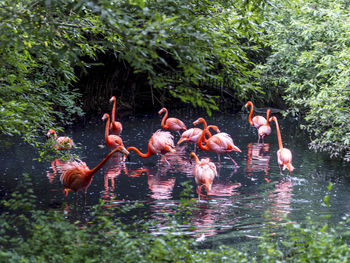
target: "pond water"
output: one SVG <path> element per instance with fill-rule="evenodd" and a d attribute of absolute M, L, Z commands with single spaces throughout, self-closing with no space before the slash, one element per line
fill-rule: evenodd
<path fill-rule="evenodd" d="M 193 210 L 190 217 L 190 222 L 180 226 L 181 232 L 195 236 L 206 236 L 206 246 L 216 246 L 222 244 L 242 244 L 261 236 L 268 222 L 281 226 L 286 222 L 285 216 L 294 221 L 303 222 L 306 215 L 316 216 L 331 214 L 335 223 L 343 215 L 350 212 L 350 194 L 349 165 L 328 159 L 325 155 L 308 150 L 308 138 L 299 130 L 297 122 L 293 120 L 284 120 L 278 115 L 284 146 L 292 151 L 294 171 L 290 177 L 285 170 L 281 176 L 276 155 L 278 144 L 275 127 L 272 123 L 272 134 L 265 138 L 264 144 L 257 142 L 257 130 L 249 125 L 247 112 L 232 114 L 215 113 L 210 117 L 203 113 L 184 110 L 168 112 L 170 117 L 177 117 L 184 121 L 188 128 L 193 127 L 192 122 L 199 117 L 204 117 L 208 124 L 216 124 L 221 131 L 230 134 L 242 153 L 233 152 L 230 154 L 239 166 L 234 168 L 230 159 L 222 154 L 220 166 L 216 154 L 196 149 L 199 157 L 210 157 L 217 166 L 219 176 L 215 178 L 211 191 L 191 204 Z M 116 158 L 111 158 L 95 176 L 88 190 L 85 210 L 78 209 L 85 217 L 92 205 L 97 204 L 100 198 L 106 200 L 108 205 L 117 207 L 136 202 L 142 203 L 141 207 L 133 209 L 130 213 L 138 218 L 156 219 L 159 223 L 153 230 L 157 235 L 167 228 L 168 215 L 172 215 L 178 211 L 185 181 L 192 186 L 191 195 L 196 199 L 195 182 L 192 172 L 194 165 L 189 163 L 189 154 L 194 148 L 193 144 L 184 143 L 177 147 L 177 153 L 165 156 L 171 165 L 166 164 L 162 158 L 154 155 L 144 160 L 131 150 L 129 161 L 121 162 Z M 14 141 L 12 145 L 3 144 L 0 148 L 0 197 L 3 198 L 15 189 L 17 183 L 24 172 L 29 173 L 33 180 L 34 189 L 42 207 L 47 208 L 61 209 L 63 213 L 71 214 L 74 206 L 74 193 L 70 192 L 67 198 L 62 191 L 59 168 L 60 160 L 49 162 L 37 162 L 32 160 L 37 154 L 32 148 L 19 141 Z M 79 148 L 72 150 L 91 168 L 95 167 L 110 151 L 105 145 L 104 136 L 105 123 L 99 117 L 66 130 L 64 135 L 72 138 Z M 147 151 L 148 140 L 156 130 L 160 129 L 160 118 L 156 112 L 151 114 L 116 117 L 123 123 L 122 136 L 125 146 L 136 146 L 143 152 Z M 330 196 L 330 209 L 323 204 L 329 182 L 334 183 Z M 81 191 L 77 202 L 79 209 L 83 205 Z M 176 144 L 180 137 L 177 133 L 173 133 Z"/>

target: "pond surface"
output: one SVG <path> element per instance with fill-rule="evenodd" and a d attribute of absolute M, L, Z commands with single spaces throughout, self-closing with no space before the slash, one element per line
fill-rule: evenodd
<path fill-rule="evenodd" d="M 208 247 L 223 244 L 242 244 L 261 236 L 267 223 L 273 223 L 280 227 L 286 222 L 285 216 L 294 221 L 304 222 L 306 214 L 317 217 L 324 214 L 331 214 L 335 223 L 343 215 L 350 212 L 350 194 L 349 165 L 328 159 L 325 155 L 307 150 L 308 138 L 298 129 L 295 121 L 279 119 L 284 146 L 292 151 L 294 171 L 290 177 L 285 170 L 281 176 L 276 155 L 278 144 L 275 127 L 272 123 L 272 134 L 265 138 L 264 144 L 258 142 L 257 130 L 249 125 L 247 112 L 232 114 L 215 113 L 210 118 L 205 114 L 183 111 L 170 111 L 168 116 L 181 118 L 189 129 L 193 127 L 192 122 L 199 117 L 204 117 L 209 125 L 216 124 L 222 132 L 230 134 L 242 153 L 233 152 L 229 155 L 238 163 L 238 167 L 233 166 L 232 161 L 222 154 L 220 166 L 216 154 L 196 149 L 199 157 L 210 157 L 217 166 L 219 176 L 215 178 L 210 192 L 191 204 L 193 210 L 190 217 L 190 222 L 181 226 L 181 232 L 195 236 L 206 236 L 206 243 Z M 146 159 L 141 158 L 134 152 L 130 151 L 130 160 L 121 163 L 117 158 L 111 158 L 94 177 L 87 194 L 86 211 L 97 203 L 100 198 L 106 200 L 108 205 L 119 207 L 137 201 L 141 203 L 142 207 L 133 209 L 131 213 L 138 218 L 156 219 L 159 223 L 153 232 L 162 233 L 167 227 L 168 215 L 172 215 L 178 211 L 181 195 L 185 188 L 184 181 L 192 187 L 191 196 L 197 198 L 194 178 L 192 173 L 194 165 L 189 163 L 189 154 L 194 148 L 193 144 L 183 143 L 177 147 L 177 154 L 167 154 L 168 166 L 162 157 L 152 156 Z M 4 144 L 0 149 L 0 197 L 3 198 L 15 189 L 23 172 L 29 173 L 33 180 L 34 190 L 44 208 L 60 209 L 69 215 L 73 211 L 74 201 L 74 193 L 70 192 L 67 198 L 62 191 L 59 166 L 62 161 L 58 160 L 40 163 L 32 160 L 36 153 L 32 148 L 18 141 L 11 146 Z M 105 145 L 104 136 L 105 124 L 99 117 L 82 125 L 66 130 L 64 135 L 72 138 L 79 148 L 72 150 L 91 168 L 95 167 L 110 151 Z M 152 134 L 160 128 L 161 119 L 155 110 L 155 114 L 117 117 L 123 124 L 122 138 L 126 147 L 135 146 L 143 152 L 147 152 L 147 143 Z M 330 209 L 323 204 L 329 182 L 333 182 L 333 188 L 330 194 Z M 78 198 L 78 211 L 82 211 L 82 192 Z M 175 143 L 180 139 L 179 134 L 173 132 Z"/>

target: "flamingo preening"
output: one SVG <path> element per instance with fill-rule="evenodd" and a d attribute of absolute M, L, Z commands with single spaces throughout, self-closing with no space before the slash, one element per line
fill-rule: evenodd
<path fill-rule="evenodd" d="M 271 134 L 271 129 L 269 121 L 270 117 L 271 110 L 269 108 L 267 111 L 266 119 L 266 123 L 262 125 L 258 128 L 258 144 L 260 141 L 260 139 L 262 139 L 262 143 L 264 143 L 264 138 L 269 135 Z"/>
<path fill-rule="evenodd" d="M 143 158 L 147 158 L 152 155 L 155 155 L 164 154 L 168 152 L 175 153 L 176 151 L 174 147 L 174 144 L 173 137 L 170 133 L 170 132 L 165 131 L 157 130 L 151 137 L 148 143 L 148 150 L 146 153 L 142 153 L 140 150 L 135 147 L 132 146 L 127 148 L 127 152 L 132 150 L 136 152 L 139 156 Z"/>
<path fill-rule="evenodd" d="M 86 195 L 87 189 L 90 185 L 92 181 L 93 176 L 107 161 L 114 153 L 119 152 L 127 156 L 129 153 L 124 146 L 119 146 L 114 149 L 95 167 L 93 169 L 89 169 L 85 162 L 80 161 L 80 160 L 67 163 L 62 169 L 63 171 L 60 178 L 67 195 L 69 190 L 72 190 L 77 193 L 80 189 L 84 191 L 84 205 L 86 202 Z"/>
<path fill-rule="evenodd" d="M 160 115 L 165 112 L 165 114 L 162 119 L 161 123 L 161 127 L 164 129 L 172 131 L 176 131 L 178 132 L 181 130 L 187 130 L 186 126 L 185 125 L 182 121 L 177 118 L 167 118 L 168 116 L 168 111 L 166 108 L 162 108 L 158 113 Z"/>
<path fill-rule="evenodd" d="M 121 137 L 117 135 L 109 135 L 109 132 L 110 118 L 109 114 L 105 113 L 102 118 L 103 121 L 107 120 L 105 128 L 105 138 L 107 146 L 112 149 L 117 147 L 120 146 L 124 146 L 123 142 Z"/>
<path fill-rule="evenodd" d="M 112 96 L 110 100 L 110 103 L 113 102 L 113 106 L 111 116 L 111 123 L 110 128 L 111 132 L 115 133 L 116 135 L 120 135 L 122 131 L 122 126 L 121 122 L 116 122 L 115 120 L 116 102 L 116 97 L 114 96 Z"/>
<path fill-rule="evenodd" d="M 68 137 L 64 137 L 64 136 L 57 137 L 57 133 L 53 129 L 49 129 L 47 135 L 46 135 L 49 139 L 52 134 L 53 134 L 53 137 L 56 143 L 57 144 L 53 147 L 57 150 L 69 150 L 75 145 L 73 141 L 73 140 Z"/>
<path fill-rule="evenodd" d="M 294 168 L 292 164 L 292 154 L 290 150 L 286 148 L 283 147 L 281 135 L 277 118 L 274 116 L 273 115 L 270 119 L 270 121 L 274 121 L 276 126 L 277 135 L 278 139 L 279 149 L 277 152 L 277 156 L 278 162 L 280 169 L 281 175 L 282 173 L 282 169 L 284 170 L 287 168 L 290 174 L 294 169 Z"/>
<path fill-rule="evenodd" d="M 206 122 L 203 118 L 199 118 L 192 124 L 195 126 L 200 123 L 204 123 L 204 128 L 202 134 L 197 143 L 199 148 L 205 151 L 214 152 L 216 152 L 218 156 L 219 161 L 221 164 L 220 158 L 220 154 L 226 153 L 227 155 L 232 161 L 235 166 L 237 166 L 237 164 L 233 159 L 228 153 L 234 151 L 241 152 L 241 151 L 234 143 L 232 139 L 229 134 L 221 132 L 219 130 L 216 126 L 212 126 L 215 131 L 220 132 L 216 134 L 207 139 L 206 143 L 205 140 L 205 135 L 208 130 L 208 127 Z M 205 143 L 204 145 L 201 143 Z"/>
<path fill-rule="evenodd" d="M 202 129 L 198 128 L 190 128 L 182 133 L 181 136 L 181 137 L 177 143 L 177 145 L 182 144 L 180 143 L 185 142 L 194 143 L 194 153 L 196 150 L 196 146 L 201 135 L 203 131 Z M 209 130 L 209 129 L 214 127 L 213 125 L 209 125 L 208 127 L 208 131 L 206 134 L 210 137 L 212 136 Z M 204 142 L 206 142 L 206 140 L 208 139 L 204 138 Z"/>
<path fill-rule="evenodd" d="M 202 158 L 200 161 L 198 157 L 194 152 L 190 152 L 190 163 L 193 158 L 194 158 L 196 162 L 193 172 L 194 172 L 195 181 L 197 186 L 196 191 L 198 194 L 198 199 L 200 198 L 201 192 L 202 187 L 204 186 L 206 190 L 207 194 L 208 194 L 211 189 L 214 178 L 217 176 L 217 172 L 215 164 L 211 162 L 209 158 Z"/>
<path fill-rule="evenodd" d="M 252 102 L 250 101 L 249 101 L 245 104 L 245 108 L 247 108 L 249 106 L 251 107 L 250 112 L 248 119 L 250 125 L 256 127 L 257 129 L 262 125 L 266 124 L 266 119 L 262 116 L 254 116 L 254 118 L 252 118 L 253 113 L 254 109 L 254 106 Z"/>

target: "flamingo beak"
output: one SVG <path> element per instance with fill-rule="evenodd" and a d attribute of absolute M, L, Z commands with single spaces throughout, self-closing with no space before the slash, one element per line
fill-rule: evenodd
<path fill-rule="evenodd" d="M 177 145 L 181 144 L 183 142 L 189 140 L 186 138 L 180 138 L 180 139 L 177 143 Z"/>
<path fill-rule="evenodd" d="M 242 152 L 237 146 L 233 145 L 233 150 L 241 153 Z"/>

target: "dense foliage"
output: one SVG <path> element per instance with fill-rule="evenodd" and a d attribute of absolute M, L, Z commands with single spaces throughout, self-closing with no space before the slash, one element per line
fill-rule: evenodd
<path fill-rule="evenodd" d="M 152 224 L 143 222 L 143 227 L 134 225 L 124 225 L 119 218 L 121 212 L 134 207 L 124 207 L 117 211 L 110 210 L 102 203 L 94 207 L 87 223 L 78 222 L 70 223 L 61 211 L 41 211 L 36 206 L 31 184 L 26 175 L 17 190 L 8 200 L 2 200 L 0 208 L 3 212 L 0 216 L 0 262 L 336 262 L 348 262 L 350 258 L 350 249 L 346 242 L 346 237 L 349 233 L 342 231 L 347 228 L 348 220 L 344 219 L 340 225 L 341 229 L 337 229 L 329 223 L 320 225 L 310 220 L 306 227 L 292 222 L 276 233 L 276 225 L 271 226 L 271 231 L 267 231 L 265 236 L 259 242 L 258 246 L 245 247 L 243 252 L 238 251 L 231 246 L 220 246 L 215 249 L 201 249 L 200 244 L 192 238 L 180 235 L 176 226 L 176 219 L 172 220 L 167 234 L 156 236 L 150 232 L 147 226 Z"/>
<path fill-rule="evenodd" d="M 270 16 L 269 20 L 264 24 L 266 32 L 266 41 L 270 44 L 271 54 L 263 66 L 263 86 L 277 93 L 283 94 L 288 107 L 287 113 L 299 117 L 304 120 L 301 127 L 307 130 L 311 136 L 311 149 L 330 152 L 331 156 L 341 156 L 344 160 L 350 161 L 350 68 L 350 29 L 349 25 L 350 19 L 350 11 L 347 1 L 299 1 L 294 6 L 288 5 L 281 1 L 276 1 L 267 12 Z"/>
<path fill-rule="evenodd" d="M 69 124 L 73 117 L 83 114 L 79 101 L 80 94 L 74 88 L 74 82 L 77 81 L 76 70 L 95 66 L 97 54 L 108 52 L 132 67 L 133 72 L 145 74 L 151 88 L 167 89 L 170 94 L 194 105 L 206 108 L 208 112 L 217 107 L 212 96 L 205 94 L 195 86 L 201 80 L 229 78 L 234 89 L 225 91 L 237 99 L 246 99 L 247 91 L 259 89 L 252 81 L 255 72 L 247 55 L 248 50 L 252 52 L 259 48 L 254 43 L 259 43 L 256 24 L 261 18 L 261 7 L 265 4 L 262 0 L 248 1 L 146 1 L 142 0 L 86 1 L 80 0 L 64 1 L 28 0 L 22 1 L 5 0 L 0 2 L 0 80 L 1 84 L 0 109 L 0 132 L 7 135 L 18 134 L 29 140 L 36 134 L 58 123 Z M 176 78 L 170 78 L 169 73 L 176 74 Z"/>

